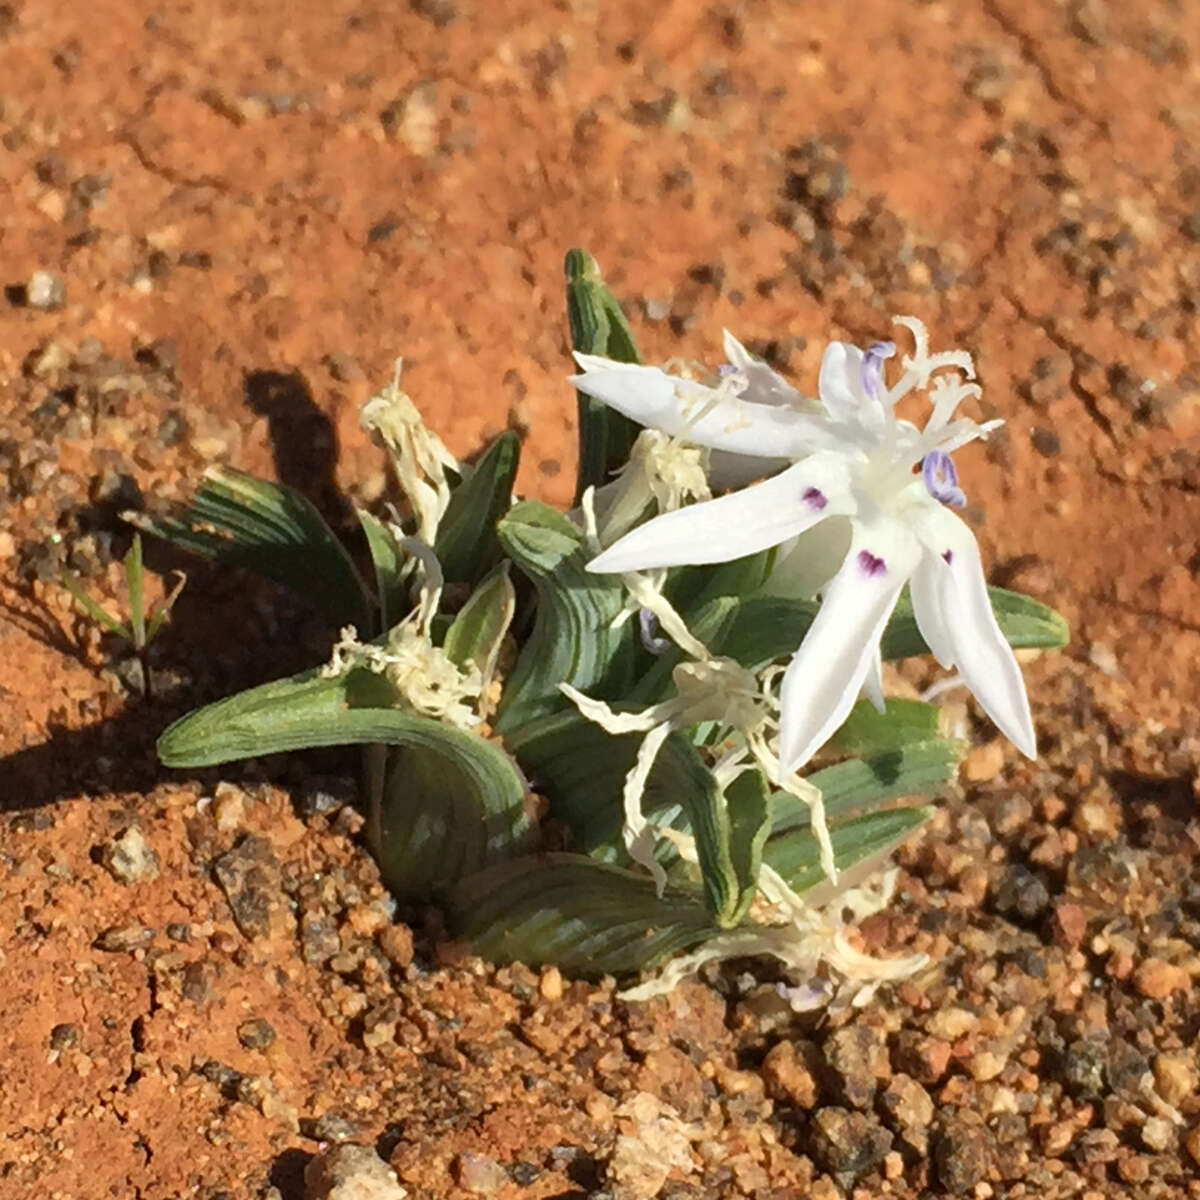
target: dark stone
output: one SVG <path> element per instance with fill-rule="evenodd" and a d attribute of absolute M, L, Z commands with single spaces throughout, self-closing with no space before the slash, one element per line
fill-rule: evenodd
<path fill-rule="evenodd" d="M 228 900 L 235 920 L 242 933 L 251 938 L 264 937 L 271 933 L 273 913 L 282 905 L 282 892 L 279 866 L 267 841 L 255 835 L 247 835 L 231 850 L 217 859 L 214 865 L 214 874 Z"/>
<path fill-rule="evenodd" d="M 270 1047 L 276 1041 L 276 1032 L 270 1023 L 262 1017 L 241 1023 L 237 1031 L 239 1040 L 244 1047 L 248 1049 L 261 1051 Z"/>
<path fill-rule="evenodd" d="M 953 1119 L 935 1141 L 933 1157 L 937 1175 L 943 1187 L 953 1195 L 965 1195 L 986 1177 L 992 1156 L 992 1139 L 986 1128 Z"/>
<path fill-rule="evenodd" d="M 1008 864 L 1001 872 L 991 891 L 993 906 L 998 913 L 1026 921 L 1036 920 L 1048 907 L 1050 898 L 1048 889 L 1043 881 L 1027 868 L 1019 864 Z"/>
<path fill-rule="evenodd" d="M 837 1174 L 861 1174 L 879 1165 L 892 1148 L 893 1136 L 872 1116 L 838 1107 L 829 1107 L 818 1110 L 812 1124 L 812 1150 L 815 1160 L 825 1169 Z"/>

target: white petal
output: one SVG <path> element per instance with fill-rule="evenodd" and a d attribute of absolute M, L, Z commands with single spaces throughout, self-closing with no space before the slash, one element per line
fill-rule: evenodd
<path fill-rule="evenodd" d="M 669 566 L 723 562 L 775 546 L 832 515 L 845 514 L 853 510 L 846 459 L 831 453 L 812 455 L 770 479 L 737 492 L 662 515 L 631 531 L 588 564 L 589 571 L 605 573 L 638 571 Z"/>
<path fill-rule="evenodd" d="M 1026 757 L 1036 758 L 1036 737 L 1021 671 L 1012 650 L 1001 631 L 992 609 L 977 544 L 968 526 L 941 506 L 925 515 L 918 533 L 926 548 L 926 560 L 922 565 L 922 587 L 913 591 L 914 610 L 921 632 L 944 666 L 956 666 L 962 678 L 996 726 Z"/>
<path fill-rule="evenodd" d="M 833 443 L 827 420 L 820 414 L 804 413 L 783 406 L 748 402 L 694 381 L 683 379 L 652 367 L 615 363 L 585 355 L 576 356 L 586 373 L 568 379 L 579 390 L 599 400 L 633 420 L 698 445 L 758 457 L 794 459 Z"/>
<path fill-rule="evenodd" d="M 727 361 L 745 375 L 750 386 L 744 395 L 746 400 L 767 405 L 778 405 L 811 412 L 817 411 L 816 403 L 802 394 L 765 362 L 754 357 L 727 329 L 723 334 L 723 347 Z"/>
<path fill-rule="evenodd" d="M 820 400 L 830 415 L 840 422 L 851 424 L 858 424 L 860 404 L 862 351 L 857 347 L 847 343 L 831 342 L 824 352 L 819 374 L 819 390 Z"/>
<path fill-rule="evenodd" d="M 881 715 L 885 712 L 886 704 L 883 688 L 882 665 L 882 658 L 880 646 L 876 644 L 875 653 L 871 656 L 863 685 L 863 695 Z"/>
<path fill-rule="evenodd" d="M 805 639 L 786 670 L 781 689 L 781 769 L 790 773 L 802 767 L 844 721 L 857 698 L 876 655 L 882 632 L 902 588 L 921 552 L 917 542 L 900 523 L 884 519 L 867 528 L 857 528 L 846 561 L 825 591 L 820 609 Z"/>
<path fill-rule="evenodd" d="M 914 614 L 919 631 L 939 665 L 946 669 L 952 669 L 955 661 L 954 648 L 947 621 L 941 605 L 940 584 L 945 564 L 938 554 L 928 552 L 923 555 L 910 580 L 910 591 Z"/>

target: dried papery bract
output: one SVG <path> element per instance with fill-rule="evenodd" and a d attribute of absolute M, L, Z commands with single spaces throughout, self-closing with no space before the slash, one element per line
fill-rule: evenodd
<path fill-rule="evenodd" d="M 459 471 L 459 464 L 440 439 L 427 428 L 419 412 L 408 396 L 400 390 L 402 359 L 397 359 L 393 381 L 368 401 L 360 411 L 360 425 L 389 452 L 399 485 L 410 505 L 416 524 L 416 536 L 428 545 L 432 545 L 440 521 L 450 503 L 451 489 L 446 471 Z"/>

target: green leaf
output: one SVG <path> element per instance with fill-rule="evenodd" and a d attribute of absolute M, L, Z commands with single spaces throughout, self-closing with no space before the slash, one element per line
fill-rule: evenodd
<path fill-rule="evenodd" d="M 879 713 L 869 701 L 861 700 L 855 704 L 846 720 L 832 738 L 832 745 L 841 752 L 858 755 L 871 755 L 884 751 L 902 749 L 907 743 L 925 741 L 937 737 L 939 733 L 940 713 L 936 706 L 920 701 L 896 699 L 888 699 L 883 713 Z"/>
<path fill-rule="evenodd" d="M 758 590 L 768 577 L 775 558 L 775 549 L 768 550 L 719 564 L 677 568 L 669 572 L 664 592 L 673 605 L 688 621 L 707 604 L 718 597 L 747 597 Z"/>
<path fill-rule="evenodd" d="M 198 767 L 295 749 L 354 744 L 390 747 L 382 798 L 380 868 L 386 883 L 401 895 L 425 899 L 466 875 L 513 856 L 529 838 L 530 822 L 524 807 L 525 786 L 512 761 L 499 747 L 474 735 L 387 707 L 394 695 L 385 678 L 360 667 L 334 679 L 312 672 L 261 686 L 193 712 L 171 725 L 158 740 L 159 759 L 169 767 Z"/>
<path fill-rule="evenodd" d="M 569 826 L 573 848 L 598 860 L 630 864 L 622 839 L 622 793 L 626 774 L 633 765 L 644 734 L 611 735 L 573 709 L 525 725 L 507 738 L 508 747 L 549 805 L 549 815 Z M 707 907 L 719 923 L 726 923 L 739 906 L 742 882 L 731 857 L 729 815 L 716 784 L 694 746 L 682 735 L 674 732 L 666 739 L 649 774 L 643 798 L 643 811 L 649 820 L 690 833 L 695 840 Z M 668 863 L 676 856 L 669 844 L 660 843 L 659 856 Z"/>
<path fill-rule="evenodd" d="M 1016 649 L 1059 649 L 1069 642 L 1069 628 L 1064 618 L 1052 609 L 1028 596 L 997 587 L 989 587 L 988 592 L 996 619 L 1007 641 Z M 884 634 L 882 646 L 884 659 L 893 659 L 928 653 L 928 648 L 917 627 L 909 593 L 906 587 Z"/>
<path fill-rule="evenodd" d="M 865 759 L 853 758 L 818 771 L 807 777 L 807 781 L 821 789 L 827 821 L 833 823 L 853 813 L 872 809 L 899 797 L 932 794 L 954 777 L 963 752 L 963 743 L 943 738 L 909 743 L 897 749 L 886 751 Z M 772 830 L 776 833 L 810 824 L 810 811 L 807 805 L 789 793 L 778 791 L 773 793 Z"/>
<path fill-rule="evenodd" d="M 512 861 L 464 881 L 451 893 L 448 904 L 454 935 L 468 942 L 476 953 L 494 962 L 520 961 L 533 966 L 552 963 L 572 973 L 593 977 L 607 974 L 622 976 L 653 967 L 675 953 L 693 948 L 717 932 L 696 895 L 669 887 L 660 900 L 649 878 L 577 855 L 554 853 Z"/>
<path fill-rule="evenodd" d="M 532 581 L 538 594 L 534 627 L 507 682 L 495 728 L 506 735 L 533 718 L 560 710 L 568 703 L 557 687 L 563 681 L 596 698 L 607 699 L 622 695 L 628 687 L 636 655 L 633 623 L 627 620 L 614 629 L 613 622 L 624 606 L 624 593 L 619 577 L 590 574 L 585 568 L 590 556 L 581 533 L 560 513 L 539 502 L 527 501 L 515 505 L 497 526 L 503 548 Z"/>
<path fill-rule="evenodd" d="M 135 650 L 141 651 L 147 644 L 147 637 L 144 602 L 144 575 L 141 536 L 135 533 L 123 563 L 129 597 L 131 641 Z"/>
<path fill-rule="evenodd" d="M 382 878 L 400 896 L 425 900 L 436 897 L 458 881 L 511 858 L 528 846 L 532 828 L 524 803 L 525 787 L 511 760 L 494 744 L 426 719 L 410 717 L 404 725 L 395 722 L 387 738 L 371 737 L 394 747 L 389 754 L 382 804 L 379 861 Z"/>
<path fill-rule="evenodd" d="M 637 363 L 641 361 L 629 326 L 618 304 L 604 283 L 596 260 L 584 250 L 574 248 L 567 253 L 565 261 L 567 313 L 572 345 L 576 351 L 608 357 L 618 362 Z M 577 504 L 588 486 L 599 487 L 608 482 L 613 472 L 625 463 L 641 427 L 601 402 L 577 392 L 579 432 L 579 465 L 576 495 Z"/>
<path fill-rule="evenodd" d="M 409 607 L 408 588 L 402 572 L 407 559 L 389 527 L 364 509 L 358 509 L 357 515 L 364 532 L 373 564 L 380 609 L 378 628 L 370 632 L 382 632 L 389 629 L 406 614 Z"/>
<path fill-rule="evenodd" d="M 772 828 L 771 814 L 772 796 L 764 778 L 759 770 L 750 770 L 738 777 L 724 792 L 730 830 L 730 856 L 738 887 L 736 902 L 726 914 L 718 914 L 717 923 L 724 928 L 734 928 L 745 918 L 755 897 L 765 843 Z"/>
<path fill-rule="evenodd" d="M 504 638 L 511 624 L 515 611 L 515 590 L 509 576 L 509 564 L 503 561 L 479 585 L 455 617 L 446 634 L 443 647 L 449 658 L 462 669 L 472 660 L 487 678 L 492 674 Z"/>
<path fill-rule="evenodd" d="M 172 723 L 159 738 L 157 746 L 160 759 L 167 767 L 203 767 L 281 751 L 352 742 L 362 739 L 350 735 L 331 742 L 325 735 L 349 715 L 390 710 L 395 694 L 384 676 L 361 667 L 337 677 L 324 678 L 319 669 L 274 681 L 197 709 Z"/>
<path fill-rule="evenodd" d="M 836 864 L 840 873 L 873 865 L 925 822 L 934 810 L 929 807 L 901 808 L 873 813 L 830 829 Z M 778 872 L 795 892 L 804 893 L 826 882 L 816 839 L 810 828 L 797 828 L 769 837 L 763 852 L 763 862 Z M 854 881 L 842 878 L 838 886 L 849 886 Z"/>
<path fill-rule="evenodd" d="M 520 453 L 520 440 L 516 432 L 508 431 L 498 437 L 475 465 L 466 468 L 462 482 L 455 488 L 446 511 L 439 525 L 434 547 L 447 582 L 476 583 L 501 556 L 496 534 L 496 524 L 510 508 Z"/>
<path fill-rule="evenodd" d="M 373 628 L 372 608 L 365 588 L 348 554 L 313 505 L 296 491 L 228 468 L 214 468 L 190 503 L 176 516 L 156 517 L 142 513 L 122 514 L 137 528 L 195 553 L 250 570 L 290 588 L 311 600 L 336 625 L 352 624 L 362 632 Z"/>

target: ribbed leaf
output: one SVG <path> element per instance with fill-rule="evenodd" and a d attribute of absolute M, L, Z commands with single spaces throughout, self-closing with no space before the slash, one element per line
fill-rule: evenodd
<path fill-rule="evenodd" d="M 372 605 L 349 555 L 314 506 L 293 489 L 227 468 L 213 468 L 191 502 L 177 515 L 157 517 L 142 513 L 125 513 L 125 518 L 142 530 L 197 554 L 248 569 L 296 591 L 318 606 L 335 625 L 354 624 L 361 632 L 373 628 Z"/>
<path fill-rule="evenodd" d="M 716 598 L 725 596 L 748 597 L 759 589 L 768 577 L 776 556 L 774 548 L 719 564 L 677 568 L 669 572 L 664 592 L 679 612 L 689 620 L 708 603 Z"/>
<path fill-rule="evenodd" d="M 498 747 L 484 740 L 417 717 L 408 720 L 421 722 L 422 727 L 394 725 L 386 741 L 393 747 L 389 755 L 382 807 L 379 861 L 382 878 L 396 894 L 419 900 L 432 899 L 460 880 L 509 859 L 527 847 L 532 827 L 524 805 L 525 787 L 512 762 Z"/>
<path fill-rule="evenodd" d="M 496 745 L 425 718 L 386 707 L 393 695 L 383 677 L 361 668 L 329 680 L 314 672 L 261 686 L 193 712 L 170 726 L 158 740 L 159 757 L 166 766 L 196 768 L 270 753 L 323 746 L 362 744 L 370 748 L 390 746 L 382 798 L 380 865 L 385 882 L 402 895 L 424 899 L 466 875 L 509 858 L 522 847 L 531 827 L 524 806 L 525 786 L 511 759 Z"/>
<path fill-rule="evenodd" d="M 869 810 L 899 797 L 932 794 L 954 777 L 963 751 L 962 743 L 943 738 L 910 743 L 865 759 L 853 758 L 818 771 L 807 777 L 809 783 L 821 788 L 827 820 L 835 822 L 853 813 Z M 804 803 L 787 793 L 775 792 L 772 797 L 772 831 L 777 833 L 810 824 L 810 811 Z"/>
<path fill-rule="evenodd" d="M 752 770 L 741 775 L 727 788 L 724 794 L 730 829 L 730 856 L 738 887 L 736 901 L 727 912 L 717 915 L 717 923 L 724 928 L 734 928 L 745 918 L 755 897 L 764 847 L 772 828 L 772 796 L 760 771 Z"/>
<path fill-rule="evenodd" d="M 391 687 L 381 675 L 361 668 L 335 678 L 323 678 L 318 669 L 274 681 L 197 709 L 172 723 L 159 738 L 157 746 L 160 759 L 167 767 L 203 767 L 269 753 L 363 740 L 349 735 L 332 741 L 325 735 L 348 714 L 384 712 L 394 699 Z"/>
<path fill-rule="evenodd" d="M 357 514 L 366 538 L 373 565 L 380 608 L 379 622 L 374 632 L 382 632 L 389 629 L 405 615 L 409 607 L 407 586 L 403 574 L 406 557 L 390 529 L 371 514 L 360 509 Z"/>
<path fill-rule="evenodd" d="M 612 624 L 624 605 L 624 593 L 619 577 L 590 574 L 584 568 L 590 556 L 580 533 L 563 515 L 543 504 L 529 500 L 515 505 L 497 527 L 504 549 L 532 581 L 538 594 L 535 625 L 507 682 L 495 727 L 506 734 L 533 718 L 560 710 L 568 703 L 557 688 L 562 681 L 602 700 L 621 696 L 628 686 L 635 658 L 633 622 L 625 621 L 616 629 Z"/>
<path fill-rule="evenodd" d="M 936 706 L 920 701 L 896 699 L 888 699 L 883 713 L 879 713 L 870 702 L 863 700 L 856 703 L 847 719 L 832 739 L 833 746 L 841 752 L 856 755 L 874 755 L 885 751 L 901 749 L 909 743 L 929 740 L 939 736 L 940 712 Z"/>
<path fill-rule="evenodd" d="M 573 349 L 607 357 L 619 362 L 638 363 L 640 359 L 630 328 L 619 306 L 605 285 L 595 259 L 584 250 L 574 249 L 567 252 L 565 264 L 567 314 Z M 579 460 L 576 504 L 588 486 L 600 487 L 611 478 L 612 472 L 624 464 L 641 427 L 597 400 L 578 392 Z"/>
<path fill-rule="evenodd" d="M 478 954 L 495 962 L 520 961 L 536 967 L 549 962 L 573 973 L 594 977 L 605 974 L 622 976 L 653 967 L 674 953 L 695 947 L 717 931 L 697 896 L 671 888 L 659 900 L 648 877 L 577 855 L 556 853 L 516 860 L 464 881 L 449 896 L 452 930 Z"/>
<path fill-rule="evenodd" d="M 934 809 L 924 807 L 895 809 L 870 814 L 831 829 L 835 861 L 840 872 L 848 872 L 889 852 L 929 818 Z M 817 842 L 810 828 L 797 828 L 769 837 L 763 852 L 763 862 L 777 871 L 796 893 L 803 893 L 826 881 Z"/>
<path fill-rule="evenodd" d="M 463 607 L 456 615 L 447 632 L 443 647 L 449 658 L 461 668 L 473 661 L 487 675 L 491 674 L 504 637 L 511 624 L 515 609 L 515 591 L 509 575 L 509 563 L 503 562 L 484 578 Z"/>
<path fill-rule="evenodd" d="M 510 508 L 520 453 L 520 439 L 514 431 L 500 434 L 475 465 L 464 468 L 464 477 L 455 489 L 437 532 L 435 549 L 447 582 L 476 583 L 501 556 L 496 536 L 496 523 Z"/>
<path fill-rule="evenodd" d="M 526 724 L 507 738 L 507 744 L 540 795 L 549 800 L 549 815 L 567 825 L 572 834 L 572 848 L 601 861 L 629 865 L 622 839 L 622 792 L 626 773 L 633 766 L 643 734 L 611 735 L 573 709 Z M 741 892 L 738 874 L 731 859 L 729 817 L 714 780 L 693 745 L 679 733 L 667 737 L 649 774 L 643 800 L 643 811 L 654 823 L 684 830 L 695 837 L 706 902 L 715 919 L 726 919 L 736 910 Z M 667 863 L 676 857 L 668 844 L 660 844 L 659 855 Z"/>

